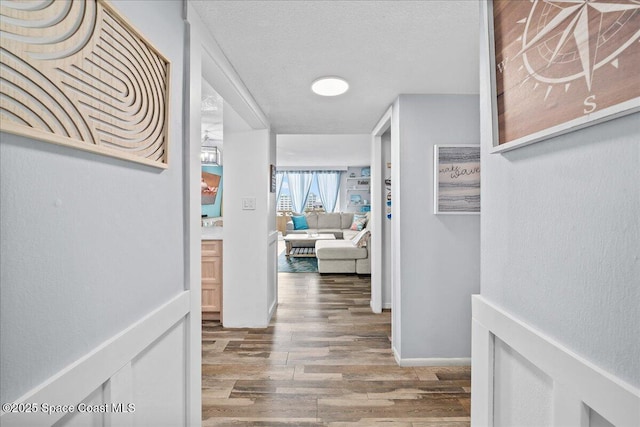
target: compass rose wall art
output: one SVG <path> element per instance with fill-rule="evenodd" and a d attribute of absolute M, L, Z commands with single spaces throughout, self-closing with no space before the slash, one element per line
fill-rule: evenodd
<path fill-rule="evenodd" d="M 532 0 L 528 1 L 492 0 L 487 11 L 488 28 L 493 29 L 494 64 L 494 130 L 494 151 L 504 151 L 640 110 L 640 0 Z"/>
<path fill-rule="evenodd" d="M 2 1 L 0 8 L 0 130 L 40 140 L 115 157 L 161 168 L 167 168 L 169 74 L 170 62 L 121 16 L 108 2 L 101 0 L 72 1 L 49 0 L 28 2 Z"/>

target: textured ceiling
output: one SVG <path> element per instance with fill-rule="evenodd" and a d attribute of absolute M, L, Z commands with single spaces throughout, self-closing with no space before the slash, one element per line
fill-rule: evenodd
<path fill-rule="evenodd" d="M 192 1 L 194 6 L 277 133 L 293 134 L 369 133 L 398 94 L 474 94 L 478 92 L 478 40 L 479 10 L 477 1 L 438 1 L 434 0 L 410 1 Z M 320 97 L 310 91 L 311 82 L 323 75 L 338 75 L 348 80 L 351 86 L 347 94 L 337 97 Z"/>
<path fill-rule="evenodd" d="M 223 136 L 223 99 L 210 85 L 207 81 L 203 81 L 201 101 L 202 101 L 201 118 L 201 130 L 203 143 L 206 141 L 215 141 L 214 145 L 219 146 L 222 144 Z"/>

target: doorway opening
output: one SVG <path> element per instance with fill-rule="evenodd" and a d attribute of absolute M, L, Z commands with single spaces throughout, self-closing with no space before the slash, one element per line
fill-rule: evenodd
<path fill-rule="evenodd" d="M 222 275 L 223 209 L 224 179 L 222 162 L 223 142 L 223 107 L 224 101 L 203 76 L 201 91 L 201 144 L 200 148 L 201 172 L 200 190 L 202 235 L 201 274 L 202 321 L 208 323 L 212 322 L 222 323 L 223 314 L 222 297 L 222 289 L 223 279 Z"/>

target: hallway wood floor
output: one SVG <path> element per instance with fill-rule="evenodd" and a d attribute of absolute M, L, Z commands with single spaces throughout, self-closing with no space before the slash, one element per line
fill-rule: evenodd
<path fill-rule="evenodd" d="M 279 273 L 279 306 L 269 327 L 264 329 L 222 329 L 217 322 L 203 322 L 203 426 L 421 426 L 469 426 L 470 396 L 470 367 L 398 367 L 390 348 L 390 311 L 375 315 L 370 310 L 369 279 L 350 275 L 331 275 Z"/>

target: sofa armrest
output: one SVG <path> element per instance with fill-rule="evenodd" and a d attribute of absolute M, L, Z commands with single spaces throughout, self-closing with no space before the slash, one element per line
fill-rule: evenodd
<path fill-rule="evenodd" d="M 285 236 L 295 229 L 293 224 L 292 220 L 288 220 L 286 224 L 285 229 L 282 234 Z"/>

